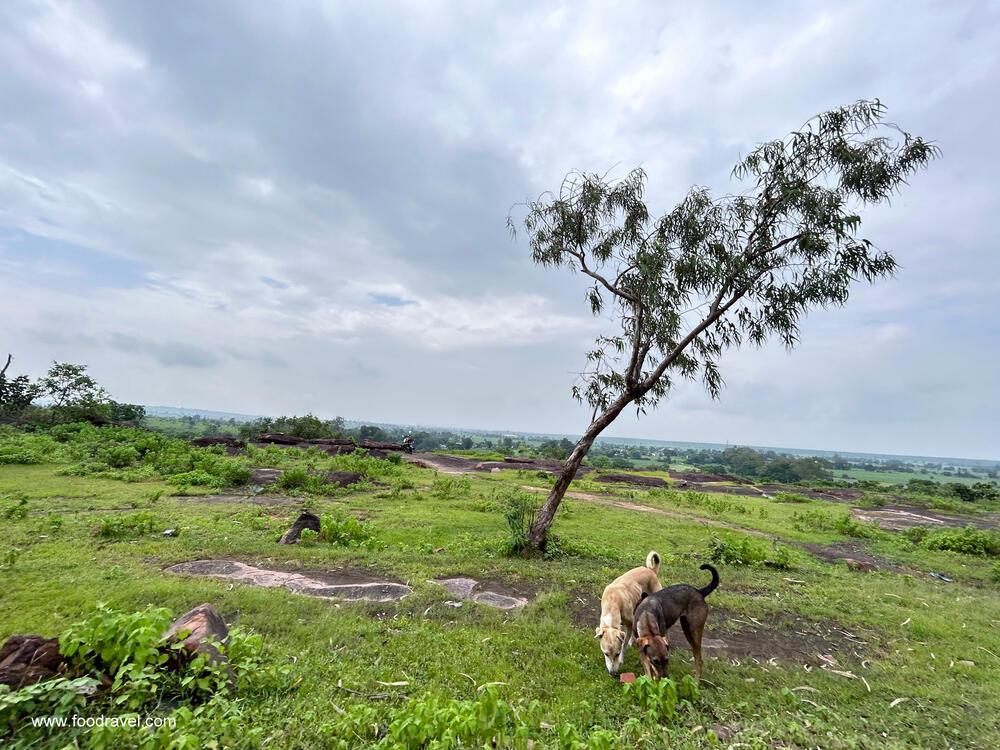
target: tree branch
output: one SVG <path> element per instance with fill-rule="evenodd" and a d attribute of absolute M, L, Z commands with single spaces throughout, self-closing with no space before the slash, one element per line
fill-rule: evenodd
<path fill-rule="evenodd" d="M 4 377 L 4 376 L 12 361 L 12 355 L 8 352 L 6 363 L 2 369 L 0 369 L 0 377 Z"/>
<path fill-rule="evenodd" d="M 589 269 L 586 263 L 583 251 L 576 252 L 567 249 L 566 252 L 577 258 L 580 264 L 580 271 L 597 281 L 613 294 L 629 301 L 638 306 L 638 299 L 610 282 L 603 276 Z"/>

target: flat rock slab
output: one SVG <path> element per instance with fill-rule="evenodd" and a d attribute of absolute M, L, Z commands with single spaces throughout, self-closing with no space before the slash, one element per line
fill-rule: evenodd
<path fill-rule="evenodd" d="M 901 506 L 887 506 L 880 508 L 855 508 L 851 511 L 856 519 L 867 522 L 873 522 L 887 530 L 904 530 L 918 526 L 930 528 L 961 528 L 970 525 L 986 529 L 996 528 L 996 519 L 989 517 L 967 517 L 948 515 L 920 508 Z"/>
<path fill-rule="evenodd" d="M 455 596 L 494 608 L 509 611 L 519 609 L 527 605 L 529 599 L 492 590 L 489 583 L 482 583 L 474 579 L 466 577 L 435 579 L 431 582 L 443 587 Z"/>
<path fill-rule="evenodd" d="M 169 573 L 226 579 L 267 588 L 281 587 L 294 593 L 312 596 L 348 600 L 382 602 L 397 601 L 412 593 L 412 588 L 405 584 L 383 580 L 345 580 L 339 583 L 337 573 L 323 574 L 328 580 L 290 572 L 260 568 L 236 561 L 224 560 L 199 560 L 179 564 L 166 568 Z"/>

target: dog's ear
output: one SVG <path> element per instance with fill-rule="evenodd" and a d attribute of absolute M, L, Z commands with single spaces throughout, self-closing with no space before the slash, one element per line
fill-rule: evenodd
<path fill-rule="evenodd" d="M 604 631 L 604 627 L 603 626 L 599 626 L 595 628 L 595 637 L 599 639 L 602 637 Z"/>

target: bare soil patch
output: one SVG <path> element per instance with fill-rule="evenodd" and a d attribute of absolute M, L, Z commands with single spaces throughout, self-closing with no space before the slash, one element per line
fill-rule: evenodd
<path fill-rule="evenodd" d="M 708 658 L 747 660 L 759 663 L 771 662 L 802 664 L 818 667 L 836 668 L 837 663 L 858 659 L 861 652 L 872 650 L 870 640 L 865 636 L 845 630 L 834 622 L 812 620 L 790 613 L 781 617 L 753 618 L 719 607 L 713 607 L 709 598 L 710 613 L 703 636 L 703 653 Z M 600 620 L 600 598 L 581 592 L 575 592 L 570 607 L 571 618 L 575 626 L 591 631 Z M 689 650 L 689 646 L 678 623 L 667 632 L 671 647 Z"/>
<path fill-rule="evenodd" d="M 432 453 L 417 453 L 404 457 L 407 461 L 422 467 L 436 470 L 442 473 L 456 474 L 478 472 L 489 472 L 495 469 L 504 470 L 544 471 L 551 474 L 557 474 L 562 471 L 563 463 L 552 459 L 507 458 L 502 461 L 479 461 L 460 456 Z M 582 467 L 577 471 L 580 476 L 594 470 L 589 467 Z"/>
<path fill-rule="evenodd" d="M 431 453 L 416 453 L 411 455 L 404 455 L 404 460 L 424 468 L 433 469 L 445 474 L 457 474 L 473 472 L 478 462 L 463 457 Z"/>
<path fill-rule="evenodd" d="M 247 504 L 263 506 L 289 506 L 301 503 L 303 498 L 263 495 L 214 494 L 212 495 L 193 495 L 173 498 L 179 500 L 208 504 Z"/>
<path fill-rule="evenodd" d="M 680 489 L 686 489 L 705 493 L 760 497 L 764 494 L 760 489 L 750 485 L 699 484 L 686 483 L 682 483 L 676 486 Z"/>
<path fill-rule="evenodd" d="M 901 573 L 912 573 L 913 571 L 880 557 L 871 554 L 859 542 L 840 542 L 829 545 L 825 545 L 813 543 L 800 543 L 799 546 L 822 560 L 833 563 L 843 562 L 860 569 L 871 569 Z"/>
<path fill-rule="evenodd" d="M 775 495 L 781 493 L 792 493 L 815 499 L 837 502 L 854 502 L 864 494 L 862 490 L 843 488 L 814 489 L 770 483 L 760 485 L 761 490 L 770 495 Z"/>
<path fill-rule="evenodd" d="M 648 487 L 670 487 L 669 483 L 665 480 L 661 478 L 632 474 L 602 474 L 594 478 L 594 481 L 609 483 L 623 483 Z"/>
<path fill-rule="evenodd" d="M 723 474 L 715 474 L 699 472 L 693 472 L 675 471 L 671 470 L 668 473 L 671 478 L 678 480 L 696 483 L 719 482 L 731 482 L 744 483 L 743 481 L 731 475 Z"/>

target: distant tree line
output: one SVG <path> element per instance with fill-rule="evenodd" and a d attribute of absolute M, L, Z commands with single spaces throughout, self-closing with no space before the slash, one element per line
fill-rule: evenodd
<path fill-rule="evenodd" d="M 25 375 L 14 376 L 8 373 L 14 357 L 8 354 L 0 372 L 0 420 L 22 424 L 48 424 L 84 421 L 99 424 L 129 422 L 138 423 L 145 417 L 145 411 L 142 406 L 115 401 L 87 372 L 87 366 L 78 364 L 54 362 L 43 377 L 33 381 Z"/>
<path fill-rule="evenodd" d="M 706 471 L 728 473 L 742 478 L 757 479 L 782 483 L 816 482 L 831 481 L 832 477 L 830 462 L 822 458 L 789 456 L 770 451 L 760 451 L 746 447 L 731 447 L 721 451 L 695 451 L 685 456 L 688 462 Z"/>

